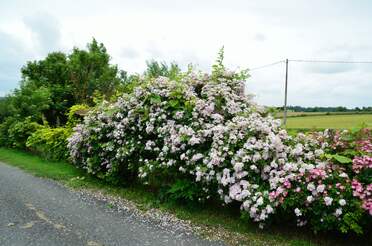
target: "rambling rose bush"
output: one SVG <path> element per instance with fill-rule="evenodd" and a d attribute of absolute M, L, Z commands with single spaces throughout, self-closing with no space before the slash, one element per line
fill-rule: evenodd
<path fill-rule="evenodd" d="M 262 226 L 279 214 L 284 214 L 300 227 L 308 223 L 314 230 L 335 230 L 361 232 L 363 223 L 371 218 L 366 207 L 370 207 L 370 185 L 356 183 L 346 166 L 340 165 L 325 155 L 325 151 L 334 149 L 327 132 L 316 136 L 307 136 L 300 134 L 295 137 L 289 136 L 286 131 L 280 128 L 280 121 L 268 116 L 242 92 L 244 74 L 226 71 L 221 65 L 215 67 L 212 75 L 198 74 L 188 74 L 180 81 L 172 81 L 167 78 L 162 77 L 145 81 L 130 94 L 125 94 L 112 104 L 104 103 L 85 117 L 84 123 L 77 126 L 68 144 L 71 158 L 76 165 L 85 168 L 88 172 L 111 181 L 123 182 L 137 178 L 140 182 L 166 187 L 173 187 L 172 191 L 184 191 L 177 180 L 190 180 L 194 192 L 181 197 L 193 200 L 204 200 L 218 195 L 224 203 L 238 203 L 244 215 Z M 356 159 L 354 172 L 370 168 L 370 164 L 365 164 L 365 160 Z"/>
<path fill-rule="evenodd" d="M 372 131 L 368 129 L 360 129 L 362 130 L 344 131 L 327 131 L 324 140 L 330 143 L 327 152 L 332 154 L 328 154 L 327 157 L 331 159 L 331 162 L 342 166 L 342 167 L 345 172 L 344 176 L 348 179 L 348 181 L 351 185 L 351 190 L 350 192 L 354 198 L 361 204 L 361 208 L 371 216 L 372 216 Z"/>

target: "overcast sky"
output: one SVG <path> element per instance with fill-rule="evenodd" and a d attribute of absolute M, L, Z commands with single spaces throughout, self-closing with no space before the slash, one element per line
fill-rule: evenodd
<path fill-rule="evenodd" d="M 128 1 L 124 0 L 86 1 L 79 0 L 49 1 L 32 0 L 26 1 L 13 0 L 0 2 L 0 96 L 5 95 L 18 86 L 20 78 L 20 68 L 29 60 L 42 59 L 48 52 L 55 51 L 69 52 L 75 46 L 83 48 L 94 37 L 100 42 L 104 43 L 112 57 L 112 63 L 118 64 L 120 68 L 130 72 L 140 72 L 144 70 L 146 60 L 175 61 L 183 66 L 189 63 L 197 64 L 200 69 L 208 70 L 213 62 L 220 47 L 225 45 L 225 59 L 227 66 L 232 69 L 241 68 L 252 68 L 284 59 L 357 60 L 372 60 L 372 1 L 366 0 L 270 0 L 224 0 L 168 0 L 158 1 L 144 0 Z M 329 106 L 342 105 L 350 107 L 372 105 L 372 64 L 311 64 L 289 63 L 289 104 L 307 106 Z M 251 77 L 247 81 L 247 91 L 256 95 L 256 99 L 259 103 L 267 105 L 279 105 L 283 104 L 284 82 L 284 64 L 279 64 L 268 68 L 251 71 Z"/>

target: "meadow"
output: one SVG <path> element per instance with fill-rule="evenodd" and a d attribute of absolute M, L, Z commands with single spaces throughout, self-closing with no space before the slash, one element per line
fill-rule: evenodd
<path fill-rule="evenodd" d="M 315 114 L 316 113 L 302 113 L 302 116 L 292 115 L 290 113 L 287 119 L 287 129 L 325 129 L 329 128 L 336 129 L 349 129 L 359 127 L 363 127 L 372 128 L 372 114 L 330 114 L 328 115 L 324 113 L 323 114 L 319 113 Z"/>

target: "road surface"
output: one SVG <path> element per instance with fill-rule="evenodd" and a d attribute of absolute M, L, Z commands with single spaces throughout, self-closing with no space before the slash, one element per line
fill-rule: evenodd
<path fill-rule="evenodd" d="M 82 245 L 96 246 L 101 245 L 215 245 L 222 245 L 222 242 L 212 242 L 204 240 L 196 236 L 181 230 L 172 231 L 163 229 L 151 221 L 143 220 L 136 215 L 129 211 L 118 212 L 117 210 L 110 209 L 108 205 L 103 202 L 82 199 L 76 192 L 71 191 L 54 181 L 35 177 L 16 168 L 0 163 L 0 245 L 44 245 L 48 246 L 57 245 L 71 245 L 75 246 Z"/>

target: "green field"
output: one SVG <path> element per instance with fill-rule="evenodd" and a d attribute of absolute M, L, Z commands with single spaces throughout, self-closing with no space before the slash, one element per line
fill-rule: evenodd
<path fill-rule="evenodd" d="M 347 114 L 343 115 L 312 115 L 300 117 L 287 117 L 287 129 L 324 129 L 328 128 L 339 129 L 347 129 L 364 126 L 365 127 L 372 128 L 372 114 Z"/>

